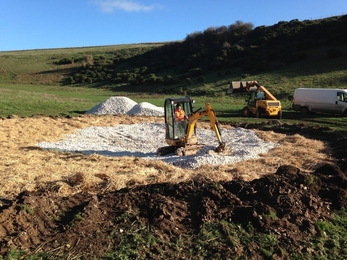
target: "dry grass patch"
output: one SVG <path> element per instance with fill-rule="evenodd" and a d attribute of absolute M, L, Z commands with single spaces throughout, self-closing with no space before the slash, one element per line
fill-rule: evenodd
<path fill-rule="evenodd" d="M 119 124 L 132 124 L 146 122 L 163 122 L 163 118 L 151 117 L 117 116 L 102 116 L 86 115 L 70 119 L 66 118 L 53 118 L 47 117 L 2 119 L 0 126 L 0 140 L 2 151 L 0 158 L 0 176 L 3 184 L 0 189 L 0 197 L 12 198 L 24 190 L 33 191 L 40 188 L 66 196 L 81 191 L 100 192 L 100 190 L 113 190 L 140 185 L 169 182 L 174 183 L 189 180 L 200 174 L 217 181 L 222 180 L 231 180 L 237 178 L 252 180 L 266 174 L 274 173 L 280 165 L 290 164 L 298 167 L 303 171 L 313 171 L 320 163 L 334 160 L 329 155 L 329 150 L 323 142 L 308 139 L 298 135 L 289 136 L 272 132 L 256 131 L 259 137 L 268 141 L 276 142 L 281 144 L 259 159 L 246 161 L 233 164 L 216 166 L 203 166 L 196 170 L 188 170 L 174 167 L 159 160 L 146 160 L 134 157 L 107 157 L 95 154 L 89 156 L 78 153 L 65 153 L 39 149 L 36 144 L 43 141 L 53 142 L 62 139 L 65 135 L 90 126 L 113 126 Z M 209 127 L 208 123 L 201 122 L 198 127 Z"/>

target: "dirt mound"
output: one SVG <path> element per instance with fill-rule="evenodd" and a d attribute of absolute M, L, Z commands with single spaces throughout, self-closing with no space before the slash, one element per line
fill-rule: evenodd
<path fill-rule="evenodd" d="M 183 235 L 199 234 L 203 227 L 209 223 L 217 223 L 223 220 L 244 227 L 253 226 L 255 234 L 265 232 L 277 236 L 278 247 L 290 252 L 297 249 L 304 250 L 309 238 L 317 233 L 315 226 L 317 219 L 324 220 L 330 217 L 332 212 L 347 206 L 346 185 L 346 176 L 337 166 L 324 165 L 312 175 L 302 174 L 299 169 L 292 166 L 281 166 L 275 174 L 249 182 L 242 181 L 216 182 L 201 176 L 192 181 L 173 185 L 163 184 L 148 185 L 135 188 L 100 194 L 79 193 L 65 199 L 43 191 L 21 193 L 14 201 L 4 202 L 1 209 L 0 226 L 2 247 L 1 254 L 5 254 L 11 248 L 23 249 L 30 252 L 50 252 L 58 257 L 69 256 L 90 258 L 94 256 L 103 256 L 109 251 L 116 251 L 122 243 L 131 237 L 145 233 L 154 235 L 156 239 L 174 242 Z M 151 246 L 143 247 L 140 259 L 145 259 L 147 255 L 157 255 L 158 259 L 171 258 L 178 253 L 166 244 L 157 243 Z M 218 252 L 222 252 L 222 260 L 234 250 L 245 256 L 256 259 L 260 252 L 256 242 L 244 243 L 236 248 L 218 248 Z M 179 256 L 190 256 L 188 252 Z M 312 183 L 312 176 L 316 178 Z"/>
<path fill-rule="evenodd" d="M 271 173 L 248 181 L 244 179 L 222 180 L 209 177 L 216 176 L 220 168 L 214 169 L 217 173 L 209 176 L 206 172 L 210 167 L 199 168 L 190 179 L 179 182 L 132 185 L 131 180 L 126 183 L 127 188 L 115 190 L 108 189 L 112 183 L 105 167 L 93 174 L 101 181 L 91 186 L 82 189 L 78 186 L 85 181 L 86 176 L 82 171 L 64 178 L 64 184 L 76 191 L 62 196 L 61 189 L 66 186 L 60 186 L 54 181 L 42 183 L 35 189 L 25 191 L 10 199 L 0 198 L 0 255 L 7 256 L 17 249 L 17 258 L 35 255 L 45 259 L 90 259 L 94 257 L 105 259 L 197 259 L 228 259 L 233 256 L 248 259 L 291 259 L 293 255 L 303 253 L 307 256 L 315 253 L 309 241 L 321 232 L 317 227 L 317 222 L 322 223 L 331 218 L 334 213 L 347 207 L 347 191 L 346 134 L 337 133 L 327 135 L 326 129 L 316 129 L 298 125 L 294 126 L 282 125 L 275 131 L 286 132 L 295 136 L 285 141 L 293 141 L 298 133 L 329 143 L 331 155 L 337 160 L 335 164 L 319 161 L 311 172 L 284 163 Z M 129 168 L 126 163 L 138 165 L 144 163 L 137 159 L 130 159 L 112 169 L 115 174 Z M 160 171 L 172 171 L 170 167 L 147 163 L 142 167 L 153 167 Z M 85 156 L 77 155 L 73 157 L 69 156 L 68 161 L 71 170 L 74 161 L 85 160 Z M 53 161 L 53 157 L 44 156 L 45 160 Z M 78 122 L 73 123 L 81 126 L 85 117 Z M 243 127 L 256 129 L 255 125 Z M 154 178 L 152 173 L 146 178 Z M 335 246 L 327 243 L 327 247 Z M 65 120 L 62 125 L 67 126 Z M 54 161 L 60 165 L 61 161 Z"/>

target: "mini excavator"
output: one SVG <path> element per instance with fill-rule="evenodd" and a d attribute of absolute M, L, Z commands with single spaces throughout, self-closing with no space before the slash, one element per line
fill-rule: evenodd
<path fill-rule="evenodd" d="M 190 155 L 194 154 L 205 145 L 198 143 L 196 132 L 196 124 L 199 119 L 205 116 L 208 116 L 210 121 L 211 126 L 215 133 L 219 144 L 214 150 L 216 153 L 229 152 L 231 149 L 226 146 L 222 139 L 218 121 L 214 111 L 209 103 L 205 103 L 205 110 L 201 106 L 197 111 L 193 111 L 193 106 L 194 100 L 192 100 L 188 97 L 181 97 L 177 98 L 167 98 L 164 103 L 165 131 L 165 140 L 168 146 L 158 148 L 157 155 L 166 155 L 172 153 L 179 156 Z M 181 106 L 185 114 L 184 120 L 178 120 L 175 115 L 175 110 L 177 106 Z"/>

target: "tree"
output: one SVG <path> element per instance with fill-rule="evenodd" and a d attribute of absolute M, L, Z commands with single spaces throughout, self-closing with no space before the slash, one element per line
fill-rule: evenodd
<path fill-rule="evenodd" d="M 229 26 L 229 32 L 236 36 L 242 36 L 253 30 L 254 25 L 251 23 L 245 23 L 241 21 L 238 20 L 233 24 Z"/>

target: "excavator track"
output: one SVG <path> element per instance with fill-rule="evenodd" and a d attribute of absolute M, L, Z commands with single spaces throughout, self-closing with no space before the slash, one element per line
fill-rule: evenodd
<path fill-rule="evenodd" d="M 164 146 L 166 147 L 161 147 L 157 149 L 157 154 L 158 156 L 162 156 L 175 153 L 175 152 L 177 148 L 178 147 L 170 146 Z"/>
<path fill-rule="evenodd" d="M 179 156 L 184 156 L 193 155 L 195 154 L 205 146 L 205 144 L 196 144 L 192 145 L 188 145 L 184 147 L 179 147 L 171 146 L 161 147 L 157 150 L 157 154 L 158 156 L 162 156 L 170 154 L 173 154 Z M 228 148 L 224 142 L 223 143 L 219 143 L 221 144 L 212 151 L 211 149 L 212 154 L 213 153 L 222 154 L 231 154 L 231 150 L 229 146 Z"/>
<path fill-rule="evenodd" d="M 176 150 L 175 154 L 179 156 L 184 156 L 193 155 L 195 154 L 205 146 L 205 144 L 196 144 L 192 145 L 186 145 L 185 147 L 181 147 Z"/>
<path fill-rule="evenodd" d="M 173 154 L 179 156 L 193 155 L 197 153 L 197 152 L 206 145 L 203 144 L 196 144 L 192 145 L 188 145 L 184 147 L 167 146 L 158 148 L 157 153 L 158 156 L 162 156 L 170 154 Z"/>

